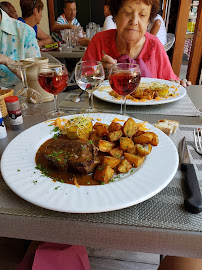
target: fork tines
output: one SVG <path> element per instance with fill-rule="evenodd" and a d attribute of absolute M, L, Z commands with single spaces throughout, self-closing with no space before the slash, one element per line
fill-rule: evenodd
<path fill-rule="evenodd" d="M 195 128 L 194 131 L 194 140 L 196 151 L 200 154 L 202 154 L 202 129 L 200 128 Z"/>

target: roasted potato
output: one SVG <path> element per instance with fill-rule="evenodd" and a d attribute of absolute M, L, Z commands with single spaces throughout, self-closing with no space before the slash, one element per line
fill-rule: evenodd
<path fill-rule="evenodd" d="M 111 179 L 113 177 L 114 171 L 109 165 L 105 164 L 100 164 L 100 166 L 99 164 L 95 170 L 93 179 L 94 178 L 96 180 L 106 183 L 108 183 Z"/>
<path fill-rule="evenodd" d="M 151 132 L 146 132 L 138 136 L 134 136 L 133 139 L 133 140 L 136 144 L 140 143 L 138 144 L 143 144 L 150 143 L 153 138 L 153 134 L 152 136 Z"/>
<path fill-rule="evenodd" d="M 115 149 L 116 143 L 114 142 L 110 142 L 105 140 L 101 140 L 100 139 L 99 144 L 98 146 L 100 151 L 103 152 L 110 152 L 114 147 Z"/>
<path fill-rule="evenodd" d="M 134 148 L 134 142 L 132 141 L 133 140 L 127 137 L 121 137 L 120 140 L 120 148 L 125 151 L 127 151 Z"/>
<path fill-rule="evenodd" d="M 156 146 L 157 146 L 159 142 L 158 135 L 154 134 L 156 133 L 150 132 L 151 133 L 153 137 L 151 141 L 150 140 L 151 145 Z"/>
<path fill-rule="evenodd" d="M 139 127 L 138 125 L 139 124 L 135 122 L 132 118 L 128 118 L 128 120 L 124 123 L 123 128 L 123 132 L 126 137 L 131 137 L 137 132 Z"/>
<path fill-rule="evenodd" d="M 122 128 L 121 124 L 117 122 L 112 122 L 108 127 L 108 131 L 111 132 L 121 130 Z"/>
<path fill-rule="evenodd" d="M 123 150 L 117 147 L 117 148 L 112 149 L 109 153 L 112 157 L 119 158 L 120 159 L 123 155 Z"/>
<path fill-rule="evenodd" d="M 127 159 L 129 163 L 133 165 L 133 167 L 137 168 L 138 167 L 142 164 L 144 160 L 144 156 L 135 155 L 128 153 L 124 153 L 125 158 Z"/>
<path fill-rule="evenodd" d="M 93 125 L 93 129 L 97 129 L 98 126 L 103 126 L 107 127 L 109 126 L 103 123 L 97 122 Z"/>
<path fill-rule="evenodd" d="M 109 156 L 104 156 L 102 163 L 107 164 L 112 168 L 115 168 L 119 164 L 121 160 L 120 159 Z"/>
<path fill-rule="evenodd" d="M 137 152 L 137 148 L 135 144 L 134 147 L 128 149 L 124 152 L 127 152 L 135 155 Z"/>
<path fill-rule="evenodd" d="M 93 130 L 90 135 L 90 139 L 97 142 L 103 139 L 102 137 L 98 135 L 97 130 Z"/>
<path fill-rule="evenodd" d="M 134 134 L 134 138 L 135 137 L 139 136 L 145 133 L 145 131 L 139 130 Z"/>
<path fill-rule="evenodd" d="M 144 145 L 138 144 L 137 143 L 136 148 L 138 153 L 143 156 L 147 155 L 151 153 L 152 148 L 151 144 L 147 144 L 143 146 Z"/>
<path fill-rule="evenodd" d="M 107 138 L 110 142 L 117 141 L 121 138 L 123 134 L 122 130 L 119 130 L 115 131 L 109 132 L 109 135 L 108 133 Z"/>
<path fill-rule="evenodd" d="M 127 173 L 132 167 L 132 166 L 127 159 L 123 159 L 117 168 L 118 172 L 123 173 Z"/>
<path fill-rule="evenodd" d="M 98 135 L 102 137 L 105 136 L 109 133 L 107 126 L 102 125 L 98 125 L 96 128 Z"/>

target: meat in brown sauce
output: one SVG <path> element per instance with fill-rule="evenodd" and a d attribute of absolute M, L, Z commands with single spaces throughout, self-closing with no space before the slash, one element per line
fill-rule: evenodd
<path fill-rule="evenodd" d="M 67 140 L 62 139 L 58 140 L 55 140 L 50 142 L 47 146 L 45 153 L 45 157 L 53 163 L 58 169 L 62 171 L 66 171 L 73 169 L 81 173 L 86 174 L 93 172 L 94 169 L 99 163 L 98 151 L 92 141 L 87 142 L 83 142 L 78 140 Z"/>

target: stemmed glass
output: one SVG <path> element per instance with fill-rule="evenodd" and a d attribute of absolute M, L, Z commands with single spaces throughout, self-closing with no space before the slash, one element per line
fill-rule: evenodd
<path fill-rule="evenodd" d="M 81 61 L 76 64 L 75 73 L 76 82 L 81 89 L 88 92 L 89 96 L 89 105 L 88 109 L 82 110 L 82 112 L 94 113 L 99 111 L 98 109 L 94 108 L 93 101 L 93 92 L 98 86 L 98 85 L 104 81 L 104 70 L 101 62 L 99 61 Z"/>
<path fill-rule="evenodd" d="M 140 83 L 141 75 L 140 69 L 138 64 L 124 63 L 118 63 L 113 65 L 110 71 L 109 78 L 109 82 L 112 89 L 118 94 L 122 96 L 121 106 L 121 110 L 120 113 L 124 115 L 126 115 L 126 96 L 134 92 Z M 122 105 L 124 102 L 124 109 L 123 111 Z"/>
<path fill-rule="evenodd" d="M 38 68 L 38 80 L 41 87 L 46 91 L 54 95 L 54 111 L 49 112 L 46 114 L 46 118 L 48 119 L 60 117 L 65 115 L 67 114 L 59 109 L 58 110 L 57 101 L 57 95 L 61 92 L 67 87 L 69 78 L 68 72 L 64 64 L 47 63 L 47 64 L 40 65 Z"/>
<path fill-rule="evenodd" d="M 19 62 L 15 62 L 11 64 L 7 65 L 10 66 L 8 67 L 14 70 L 20 70 L 21 77 L 23 84 L 23 88 L 16 93 L 16 94 L 19 98 L 20 104 L 21 104 L 21 108 L 23 112 L 24 115 L 33 115 L 40 112 L 40 108 L 38 108 L 38 104 L 41 104 L 43 101 L 43 99 L 40 93 L 33 89 L 28 87 L 26 72 L 26 69 L 31 66 L 35 64 L 34 63 L 33 61 L 21 60 Z M 31 106 L 27 104 L 29 103 L 28 102 L 33 104 Z"/>

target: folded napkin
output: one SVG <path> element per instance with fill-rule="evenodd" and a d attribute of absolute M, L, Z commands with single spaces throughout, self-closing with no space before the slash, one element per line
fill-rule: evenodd
<path fill-rule="evenodd" d="M 69 269 L 74 270 L 90 270 L 90 266 L 86 249 L 82 246 L 69 245 L 52 243 L 45 242 L 39 246 L 36 250 L 34 257 L 34 259 L 32 255 L 28 256 L 25 256 L 23 260 L 16 270 L 65 270 Z"/>
<path fill-rule="evenodd" d="M 125 63 L 138 64 L 140 68 L 141 73 L 141 77 L 146 77 L 151 78 L 153 77 L 150 72 L 148 68 L 142 59 L 140 58 L 133 59 L 131 58 L 127 55 L 121 55 L 117 60 L 118 63 Z"/>

